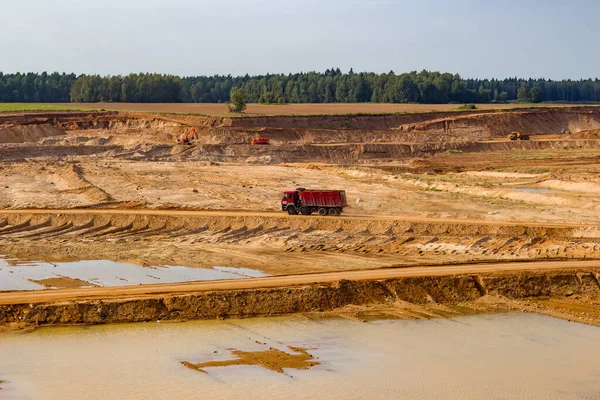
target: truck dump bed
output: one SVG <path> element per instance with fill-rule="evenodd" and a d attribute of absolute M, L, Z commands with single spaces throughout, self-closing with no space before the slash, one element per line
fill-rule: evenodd
<path fill-rule="evenodd" d="M 347 206 L 346 193 L 345 191 L 331 190 L 304 190 L 299 192 L 302 205 L 312 207 L 343 207 Z"/>

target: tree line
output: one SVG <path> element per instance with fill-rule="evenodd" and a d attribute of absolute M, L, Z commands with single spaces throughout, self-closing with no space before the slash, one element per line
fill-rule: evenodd
<path fill-rule="evenodd" d="M 522 79 L 518 78 L 496 79 L 465 79 L 456 74 L 426 71 L 397 74 L 392 71 L 380 74 L 350 71 L 344 74 L 338 67 L 321 72 L 248 76 L 215 75 L 211 76 L 183 77 L 160 74 L 132 74 L 124 76 L 81 75 L 52 73 L 0 74 L 0 102 L 165 102 L 208 103 L 229 102 L 232 88 L 242 89 L 248 103 L 349 103 L 353 102 L 398 103 L 480 103 L 513 101 L 530 102 L 600 102 L 600 83 L 599 79 L 572 80 Z"/>
<path fill-rule="evenodd" d="M 49 74 L 45 72 L 40 74 L 32 73 L 23 74 L 19 73 L 13 74 L 4 74 L 0 71 L 0 102 L 70 102 L 71 98 L 71 89 L 78 76 L 74 74 L 64 74 L 55 73 Z"/>

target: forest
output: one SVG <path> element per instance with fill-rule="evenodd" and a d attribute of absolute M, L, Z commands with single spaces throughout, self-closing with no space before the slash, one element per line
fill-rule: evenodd
<path fill-rule="evenodd" d="M 575 80 L 523 79 L 518 78 L 494 79 L 465 79 L 457 74 L 425 71 L 397 74 L 392 71 L 383 74 L 350 71 L 344 74 L 338 67 L 323 72 L 234 76 L 228 75 L 181 77 L 171 75 L 147 73 L 131 74 L 124 76 L 79 75 L 62 73 L 25 73 L 5 74 L 0 71 L 0 102 L 68 102 L 203 103 L 229 102 L 231 88 L 243 88 L 248 103 L 358 103 L 363 102 L 386 103 L 446 103 L 533 102 L 600 102 L 600 81 L 596 79 Z"/>

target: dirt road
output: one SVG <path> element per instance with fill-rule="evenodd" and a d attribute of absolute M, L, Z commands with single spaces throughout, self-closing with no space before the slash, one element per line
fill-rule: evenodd
<path fill-rule="evenodd" d="M 334 217 L 313 215 L 309 216 L 292 216 L 282 212 L 223 211 L 191 210 L 159 210 L 137 209 L 20 209 L 16 210 L 0 210 L 0 215 L 55 215 L 59 216 L 68 215 L 107 215 L 150 216 L 174 216 L 205 217 L 250 217 L 296 219 L 342 220 L 344 219 L 382 221 L 391 220 L 412 222 L 435 223 L 451 223 L 496 226 L 521 226 L 524 222 L 514 221 L 470 219 L 464 218 L 438 218 L 410 215 L 374 215 L 346 214 Z M 598 224 L 576 224 L 554 223 L 527 222 L 527 226 L 555 228 L 598 227 Z"/>
<path fill-rule="evenodd" d="M 372 270 L 348 271 L 328 273 L 278 276 L 274 277 L 184 283 L 81 289 L 68 289 L 20 292 L 6 292 L 0 293 L 0 304 L 17 304 L 55 302 L 78 300 L 111 299 L 128 299 L 160 295 L 225 290 L 234 290 L 276 288 L 329 283 L 345 280 L 376 280 L 413 277 L 444 276 L 454 275 L 522 271 L 566 270 L 573 269 L 600 268 L 600 261 L 571 261 L 567 262 L 536 262 L 514 263 L 473 264 L 450 266 L 427 266 L 411 268 L 391 268 Z"/>

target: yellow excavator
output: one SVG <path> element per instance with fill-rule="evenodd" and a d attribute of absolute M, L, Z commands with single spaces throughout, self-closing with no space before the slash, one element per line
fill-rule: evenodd
<path fill-rule="evenodd" d="M 195 128 L 191 128 L 182 135 L 177 138 L 177 143 L 191 145 L 193 139 L 197 139 L 197 134 Z"/>
<path fill-rule="evenodd" d="M 525 135 L 517 131 L 513 131 L 515 132 L 511 132 L 507 137 L 508 139 L 513 140 L 530 140 L 530 139 L 529 135 Z"/>

